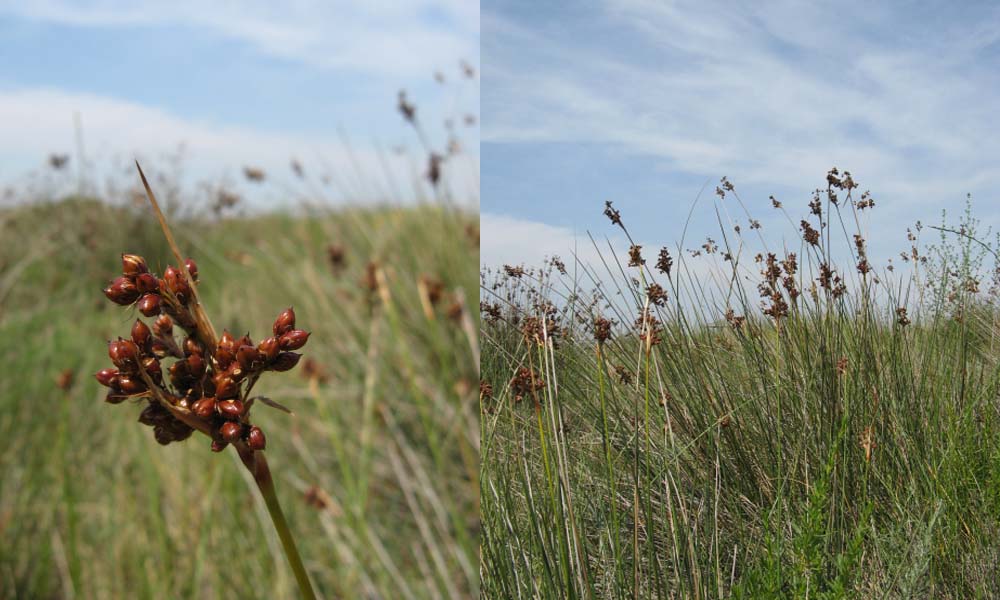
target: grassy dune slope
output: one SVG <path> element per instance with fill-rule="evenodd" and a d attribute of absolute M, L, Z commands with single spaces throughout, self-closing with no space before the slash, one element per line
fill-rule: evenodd
<path fill-rule="evenodd" d="M 254 391 L 293 409 L 294 417 L 258 404 L 253 415 L 268 434 L 268 454 L 282 503 L 317 591 L 326 596 L 408 598 L 469 596 L 478 593 L 478 417 L 476 401 L 478 313 L 475 309 L 478 230 L 475 216 L 427 205 L 421 208 L 319 211 L 302 218 L 271 216 L 216 222 L 174 222 L 181 248 L 199 262 L 202 299 L 217 328 L 264 337 L 278 311 L 293 304 L 301 327 L 313 332 L 304 353 L 316 366 L 310 378 L 302 362 L 294 371 L 263 378 Z M 295 596 L 295 586 L 262 503 L 231 450 L 213 455 L 204 436 L 162 448 L 137 421 L 139 406 L 106 404 L 92 373 L 107 365 L 106 340 L 126 333 L 138 313 L 110 304 L 100 290 L 120 269 L 120 252 L 145 254 L 155 272 L 165 267 L 170 256 L 148 209 L 111 208 L 92 201 L 73 200 L 0 211 L 0 458 L 0 597 L 278 598 Z M 420 276 L 443 282 L 444 294 L 436 306 L 421 301 Z M 363 285 L 369 261 L 378 262 L 387 285 L 373 297 Z M 330 243 L 342 245 L 346 263 L 335 273 L 326 251 Z"/>

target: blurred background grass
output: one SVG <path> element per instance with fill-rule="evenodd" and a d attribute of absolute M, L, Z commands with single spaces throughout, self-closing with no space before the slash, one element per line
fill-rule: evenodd
<path fill-rule="evenodd" d="M 216 327 L 263 338 L 280 309 L 294 305 L 300 327 L 313 332 L 297 369 L 263 378 L 254 391 L 292 408 L 294 417 L 258 404 L 253 418 L 268 434 L 268 455 L 280 498 L 317 591 L 323 596 L 379 598 L 467 597 L 478 596 L 478 404 L 474 390 L 478 374 L 478 311 L 469 309 L 477 293 L 478 217 L 472 212 L 438 203 L 401 208 L 304 208 L 295 215 L 266 214 L 232 219 L 174 215 L 172 225 L 180 247 L 198 262 L 203 302 Z M 170 255 L 148 207 L 107 204 L 96 199 L 72 197 L 0 210 L 0 457 L 0 597 L 64 598 L 276 598 L 296 596 L 295 585 L 260 497 L 232 451 L 214 454 L 203 436 L 162 448 L 137 421 L 139 405 L 107 405 L 92 373 L 107 365 L 106 340 L 126 333 L 138 312 L 111 305 L 100 290 L 119 270 L 122 251 L 144 255 L 157 273 L 165 267 Z M 374 302 L 363 284 L 370 263 L 379 265 L 387 286 Z M 330 260 L 330 245 L 344 257 L 339 267 Z M 432 295 L 438 281 L 443 292 L 434 304 Z"/>

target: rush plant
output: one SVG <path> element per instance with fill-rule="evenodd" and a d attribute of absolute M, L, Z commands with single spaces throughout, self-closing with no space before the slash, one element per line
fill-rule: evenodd
<path fill-rule="evenodd" d="M 277 408 L 284 408 L 269 399 L 250 396 L 255 384 L 265 372 L 285 372 L 295 367 L 301 355 L 294 352 L 306 344 L 310 333 L 297 328 L 293 308 L 282 311 L 273 322 L 272 335 L 254 344 L 248 334 L 237 338 L 227 331 L 218 336 L 198 298 L 198 270 L 194 260 L 182 256 L 143 172 L 137 163 L 145 191 L 179 267 L 168 266 L 159 277 L 152 273 L 143 256 L 122 254 L 122 273 L 103 292 L 113 303 L 133 308 L 147 318 L 154 319 L 151 326 L 137 318 L 127 339 L 121 337 L 108 343 L 108 353 L 114 368 L 100 369 L 94 377 L 109 389 L 105 401 L 116 405 L 128 400 L 145 404 L 138 422 L 153 428 L 156 441 L 163 445 L 188 439 L 196 430 L 210 439 L 213 453 L 232 446 L 258 486 L 304 599 L 316 597 L 280 505 L 265 455 L 266 439 L 262 430 L 250 421 L 250 411 L 256 400 Z M 165 369 L 163 362 L 173 360 Z M 186 334 L 179 342 L 176 335 Z"/>

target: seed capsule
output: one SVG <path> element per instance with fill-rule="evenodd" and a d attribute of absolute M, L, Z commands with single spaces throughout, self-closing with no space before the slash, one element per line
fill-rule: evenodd
<path fill-rule="evenodd" d="M 186 360 L 188 367 L 187 369 L 192 377 L 199 378 L 203 375 L 206 369 L 206 363 L 200 354 L 191 354 Z"/>
<path fill-rule="evenodd" d="M 152 338 L 151 332 L 148 326 L 142 321 L 137 319 L 131 329 L 131 339 L 139 348 L 143 349 L 148 348 L 150 342 Z"/>
<path fill-rule="evenodd" d="M 244 410 L 244 406 L 242 402 L 238 400 L 226 400 L 224 401 L 218 402 L 216 406 L 220 414 L 225 418 L 235 420 L 242 416 Z"/>
<path fill-rule="evenodd" d="M 219 370 L 227 370 L 233 363 L 235 359 L 235 355 L 231 351 L 219 348 L 217 350 L 214 358 L 218 366 Z"/>
<path fill-rule="evenodd" d="M 235 338 L 234 338 L 227 329 L 218 340 L 218 350 L 223 350 L 228 352 L 234 356 L 238 348 Z"/>
<path fill-rule="evenodd" d="M 309 337 L 310 333 L 303 330 L 291 330 L 284 334 L 279 339 L 280 345 L 283 350 L 296 350 L 303 347 L 306 343 Z"/>
<path fill-rule="evenodd" d="M 280 313 L 273 325 L 273 332 L 275 336 L 280 336 L 295 328 L 295 315 L 292 307 L 289 307 Z"/>
<path fill-rule="evenodd" d="M 237 442 L 241 438 L 242 432 L 242 425 L 232 421 L 226 421 L 220 428 L 219 432 L 221 436 L 226 442 L 233 443 Z"/>
<path fill-rule="evenodd" d="M 203 355 L 204 351 L 202 345 L 194 338 L 189 336 L 185 339 L 183 347 L 185 355 Z"/>
<path fill-rule="evenodd" d="M 149 273 L 142 273 L 135 278 L 135 284 L 140 293 L 154 292 L 159 290 L 159 283 L 155 276 Z"/>
<path fill-rule="evenodd" d="M 270 362 L 276 358 L 280 350 L 280 343 L 277 337 L 268 337 L 260 342 L 258 349 L 260 353 L 266 361 Z"/>
<path fill-rule="evenodd" d="M 109 390 L 105 398 L 105 402 L 112 404 L 119 404 L 123 402 L 126 398 L 126 396 L 120 393 L 113 390 Z"/>
<path fill-rule="evenodd" d="M 161 315 L 154 320 L 153 331 L 157 337 L 168 337 L 172 334 L 173 328 L 173 321 L 168 315 Z"/>
<path fill-rule="evenodd" d="M 167 410 L 157 403 L 149 403 L 141 412 L 138 419 L 139 423 L 149 426 L 153 426 L 167 422 L 172 417 Z"/>
<path fill-rule="evenodd" d="M 194 281 L 198 281 L 198 269 L 196 264 L 194 260 L 190 258 L 186 258 L 184 262 L 187 269 L 191 276 Z"/>
<path fill-rule="evenodd" d="M 144 370 L 156 381 L 162 374 L 161 366 L 159 360 L 154 357 L 147 357 L 142 359 L 141 363 Z"/>
<path fill-rule="evenodd" d="M 173 266 L 168 266 L 164 273 L 163 279 L 167 288 L 182 304 L 186 304 L 191 295 L 189 285 L 181 272 Z"/>
<path fill-rule="evenodd" d="M 145 383 L 141 379 L 130 377 L 126 375 L 121 375 L 118 379 L 118 388 L 124 393 L 128 395 L 138 394 L 147 390 Z"/>
<path fill-rule="evenodd" d="M 250 371 L 259 359 L 259 354 L 256 348 L 250 345 L 245 345 L 240 347 L 236 354 L 236 359 L 242 370 Z"/>
<path fill-rule="evenodd" d="M 108 287 L 103 290 L 104 294 L 113 302 L 120 305 L 128 305 L 134 302 L 139 296 L 139 291 L 133 282 L 124 277 L 119 277 L 112 282 Z"/>
<path fill-rule="evenodd" d="M 211 397 L 203 397 L 192 405 L 192 411 L 199 417 L 203 419 L 207 419 L 211 417 L 215 411 L 216 403 L 215 398 Z"/>
<path fill-rule="evenodd" d="M 237 397 L 239 390 L 239 384 L 226 374 L 222 374 L 215 379 L 215 387 L 216 397 L 220 399 L 227 399 Z"/>
<path fill-rule="evenodd" d="M 161 340 L 157 338 L 154 338 L 151 343 L 150 347 L 151 351 L 155 356 L 159 358 L 163 358 L 169 355 L 170 353 L 169 347 Z"/>
<path fill-rule="evenodd" d="M 160 314 L 161 297 L 157 294 L 153 293 L 147 293 L 139 301 L 137 307 L 140 312 L 145 316 L 152 317 Z"/>
<path fill-rule="evenodd" d="M 253 450 L 264 450 L 266 445 L 266 440 L 263 432 L 258 426 L 252 426 L 249 431 L 247 438 L 248 446 Z"/>
<path fill-rule="evenodd" d="M 138 351 L 137 347 L 132 341 L 120 339 L 109 343 L 109 356 L 116 367 L 121 370 L 128 372 L 133 372 L 137 366 L 136 360 Z"/>
<path fill-rule="evenodd" d="M 106 368 L 98 371 L 95 375 L 95 377 L 100 384 L 112 388 L 119 374 L 118 370 L 114 369 Z"/>
<path fill-rule="evenodd" d="M 213 440 L 211 443 L 211 452 L 220 452 L 224 450 L 228 446 L 228 442 L 220 440 Z"/>
<path fill-rule="evenodd" d="M 148 268 L 145 259 L 139 255 L 131 254 L 122 254 L 123 274 L 127 277 L 134 277 L 143 273 L 148 273 Z"/>
<path fill-rule="evenodd" d="M 281 352 L 276 358 L 270 366 L 270 370 L 281 372 L 287 371 L 295 367 L 301 358 L 301 354 L 290 352 Z"/>

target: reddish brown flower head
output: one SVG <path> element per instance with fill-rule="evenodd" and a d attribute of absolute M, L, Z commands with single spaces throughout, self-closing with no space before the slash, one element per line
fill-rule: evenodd
<path fill-rule="evenodd" d="M 295 316 L 293 308 L 289 307 L 280 313 L 273 325 L 273 332 L 275 336 L 281 336 L 295 328 Z"/>
<path fill-rule="evenodd" d="M 139 296 L 139 292 L 136 286 L 132 281 L 125 277 L 119 277 L 112 282 L 108 287 L 103 290 L 104 294 L 113 302 L 120 305 L 127 305 L 131 304 L 137 300 Z"/>

